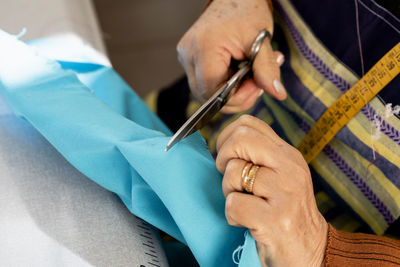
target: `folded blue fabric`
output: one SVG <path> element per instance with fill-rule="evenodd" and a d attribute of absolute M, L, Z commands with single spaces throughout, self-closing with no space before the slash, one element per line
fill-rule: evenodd
<path fill-rule="evenodd" d="M 111 68 L 91 62 L 58 61 L 44 57 L 33 47 L 23 43 L 7 33 L 0 31 L 0 90 L 15 113 L 28 121 L 72 164 L 89 178 L 118 195 L 131 212 L 188 245 L 201 266 L 235 266 L 232 256 L 233 251 L 239 246 L 244 244 L 239 266 L 260 266 L 254 242 L 251 236 L 242 229 L 229 226 L 224 217 L 224 199 L 221 188 L 221 174 L 216 170 L 215 163 L 208 151 L 204 141 L 198 133 L 187 138 L 167 152 L 163 152 L 171 134 L 167 127 L 151 112 L 141 100 Z M 67 44 L 51 42 L 53 45 L 64 46 L 68 50 Z M 45 44 L 46 38 L 37 42 Z"/>

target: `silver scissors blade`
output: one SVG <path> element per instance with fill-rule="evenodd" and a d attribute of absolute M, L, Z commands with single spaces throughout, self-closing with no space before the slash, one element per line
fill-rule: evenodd
<path fill-rule="evenodd" d="M 208 123 L 219 111 L 240 86 L 243 79 L 249 72 L 251 70 L 252 64 L 265 38 L 271 36 L 269 32 L 265 30 L 262 30 L 257 37 L 252 45 L 250 61 L 246 61 L 241 63 L 237 72 L 214 93 L 214 95 L 203 104 L 180 128 L 169 141 L 165 149 L 167 151 L 178 142 L 194 132 L 200 129 Z"/>
<path fill-rule="evenodd" d="M 181 127 L 174 135 L 170 140 L 165 149 L 166 152 L 174 145 L 189 135 L 203 127 L 214 117 L 225 104 L 229 98 L 234 92 L 239 86 L 244 76 L 249 72 L 251 64 L 247 63 L 237 72 L 233 75 L 231 79 L 227 81 L 224 85 L 219 88 L 216 93 L 199 108 Z"/>

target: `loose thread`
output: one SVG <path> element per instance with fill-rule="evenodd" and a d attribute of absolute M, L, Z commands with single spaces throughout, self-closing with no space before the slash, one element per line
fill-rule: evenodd
<path fill-rule="evenodd" d="M 24 26 L 21 31 L 16 35 L 15 36 L 16 39 L 20 39 L 21 38 L 26 34 L 27 30 Z"/>
<path fill-rule="evenodd" d="M 363 54 L 362 44 L 360 30 L 359 15 L 358 4 L 358 0 L 354 0 L 356 17 L 356 22 L 357 38 L 359 50 L 360 58 L 361 69 L 362 77 L 365 75 L 364 63 Z M 370 165 L 375 163 L 377 160 L 376 155 L 376 151 L 374 143 L 374 136 L 373 131 L 374 125 L 373 125 L 375 120 L 373 119 L 371 123 L 370 132 L 371 141 L 372 153 L 373 160 L 368 166 L 367 170 L 369 169 Z M 371 118 L 371 114 L 368 102 L 367 101 L 365 95 L 364 97 L 364 102 L 365 102 L 368 114 L 368 117 Z M 367 175 L 368 177 L 368 172 Z"/>
<path fill-rule="evenodd" d="M 239 265 L 242 253 L 245 243 L 242 245 L 240 245 L 233 251 L 232 256 L 232 260 L 235 264 Z M 244 233 L 244 237 L 246 240 L 246 235 L 247 231 L 245 231 Z"/>
<path fill-rule="evenodd" d="M 392 116 L 399 116 L 400 114 L 400 108 L 399 104 L 394 107 L 392 107 L 392 103 L 388 103 L 385 107 L 385 112 L 379 112 L 375 115 L 371 124 L 375 127 L 375 133 L 371 134 L 373 151 L 374 152 L 373 159 L 373 160 L 367 167 L 366 179 L 368 176 L 370 167 L 374 165 L 380 160 L 381 156 L 378 151 L 374 144 L 374 140 L 378 140 L 380 138 L 382 121 L 380 118 L 384 118 L 387 119 L 391 117 Z M 378 156 L 376 158 L 375 152 Z M 372 129 L 374 127 L 371 127 L 371 131 Z"/>
<path fill-rule="evenodd" d="M 375 147 L 373 147 L 374 153 L 374 158 L 375 156 L 375 151 L 377 154 L 377 156 L 373 161 L 368 164 L 366 171 L 365 179 L 366 181 L 368 177 L 370 172 L 370 167 L 374 166 L 379 160 L 380 160 L 381 156 L 379 152 Z"/>
<path fill-rule="evenodd" d="M 240 245 L 233 251 L 232 256 L 232 260 L 235 264 L 239 265 L 241 256 L 244 246 Z"/>
<path fill-rule="evenodd" d="M 354 0 L 355 6 L 356 16 L 356 20 L 357 36 L 359 49 L 361 64 L 362 75 L 363 77 L 365 73 L 364 68 L 364 64 L 362 48 L 361 35 L 360 33 L 359 18 L 358 4 L 357 0 Z"/>

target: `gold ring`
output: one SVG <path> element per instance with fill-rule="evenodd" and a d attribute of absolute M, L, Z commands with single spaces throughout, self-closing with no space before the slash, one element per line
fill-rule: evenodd
<path fill-rule="evenodd" d="M 242 188 L 243 190 L 249 193 L 253 193 L 253 187 L 256 176 L 256 174 L 259 168 L 259 166 L 254 164 L 250 162 L 248 162 L 244 167 L 242 171 L 242 178 L 241 182 Z"/>

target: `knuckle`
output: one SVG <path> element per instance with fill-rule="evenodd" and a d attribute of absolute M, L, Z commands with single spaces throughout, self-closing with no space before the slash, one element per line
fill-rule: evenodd
<path fill-rule="evenodd" d="M 296 158 L 301 159 L 303 159 L 303 155 L 302 154 L 297 148 L 293 147 L 292 146 L 292 151 L 294 152 L 292 152 Z"/>
<path fill-rule="evenodd" d="M 219 155 L 220 157 L 219 153 L 222 147 L 222 146 L 221 142 L 225 139 L 222 138 L 223 135 L 222 134 L 224 133 L 224 129 L 219 135 L 217 138 L 216 145 L 216 149 L 218 153 L 217 154 L 217 158 L 215 159 L 218 159 Z"/>
<path fill-rule="evenodd" d="M 222 190 L 224 195 L 226 196 L 226 195 L 228 191 L 229 184 L 227 180 L 226 175 L 224 175 L 222 182 Z"/>
<path fill-rule="evenodd" d="M 223 158 L 222 153 L 218 153 L 218 155 L 216 159 L 216 167 L 218 170 L 218 171 L 222 173 L 222 172 L 224 168 L 223 163 Z"/>
<path fill-rule="evenodd" d="M 232 170 L 231 172 L 232 167 L 230 163 L 228 162 L 226 167 L 225 170 L 222 182 L 222 187 L 224 188 L 228 188 L 230 184 L 230 182 L 232 175 L 231 176 Z"/>
<path fill-rule="evenodd" d="M 234 226 L 240 226 L 238 222 L 233 218 L 229 215 L 227 214 L 225 214 L 226 219 L 229 225 Z"/>
<path fill-rule="evenodd" d="M 232 136 L 234 143 L 239 143 L 239 144 L 246 140 L 246 139 L 249 135 L 251 131 L 250 127 L 243 125 L 239 125 L 241 126 L 238 126 Z"/>
<path fill-rule="evenodd" d="M 236 225 L 235 221 L 228 215 L 225 216 L 227 221 L 229 225 L 234 226 Z"/>
<path fill-rule="evenodd" d="M 238 197 L 237 193 L 233 192 L 229 194 L 228 194 L 226 198 L 225 208 L 225 212 L 229 217 L 234 218 L 236 215 L 236 211 L 238 206 L 240 206 L 240 202 L 238 201 Z"/>
<path fill-rule="evenodd" d="M 241 189 L 239 187 L 238 189 L 237 175 L 239 167 L 240 169 L 239 161 L 235 159 L 230 159 L 227 164 L 222 182 L 222 186 L 223 190 L 225 193 L 229 193 L 233 191 L 237 191 Z"/>
<path fill-rule="evenodd" d="M 189 31 L 184 34 L 184 35 L 179 41 L 176 46 L 176 51 L 177 49 L 178 54 L 191 54 L 193 57 L 196 53 L 196 49 L 198 45 L 202 43 L 202 39 L 201 35 L 197 31 L 189 30 Z"/>
<path fill-rule="evenodd" d="M 183 41 L 184 39 L 183 38 L 181 39 L 180 40 L 176 46 L 176 50 L 179 56 L 181 54 L 184 48 L 184 41 Z"/>
<path fill-rule="evenodd" d="M 255 118 L 253 116 L 246 114 L 244 114 L 239 117 L 238 122 L 241 125 L 249 125 L 249 124 L 251 125 Z"/>
<path fill-rule="evenodd" d="M 246 141 L 246 134 L 247 130 L 240 127 L 240 129 L 237 129 L 232 135 L 230 144 L 231 148 L 233 151 L 237 151 L 237 149 L 243 146 L 245 141 Z"/>
<path fill-rule="evenodd" d="M 302 166 L 305 164 L 306 164 L 303 156 L 301 152 L 295 147 L 285 142 L 284 144 L 286 148 L 287 154 L 292 160 L 295 165 L 298 166 Z"/>
<path fill-rule="evenodd" d="M 184 52 L 187 48 L 189 44 L 190 43 L 188 39 L 189 39 L 187 34 L 185 34 L 179 41 L 176 46 L 176 51 L 177 49 L 178 54 L 183 54 Z"/>

